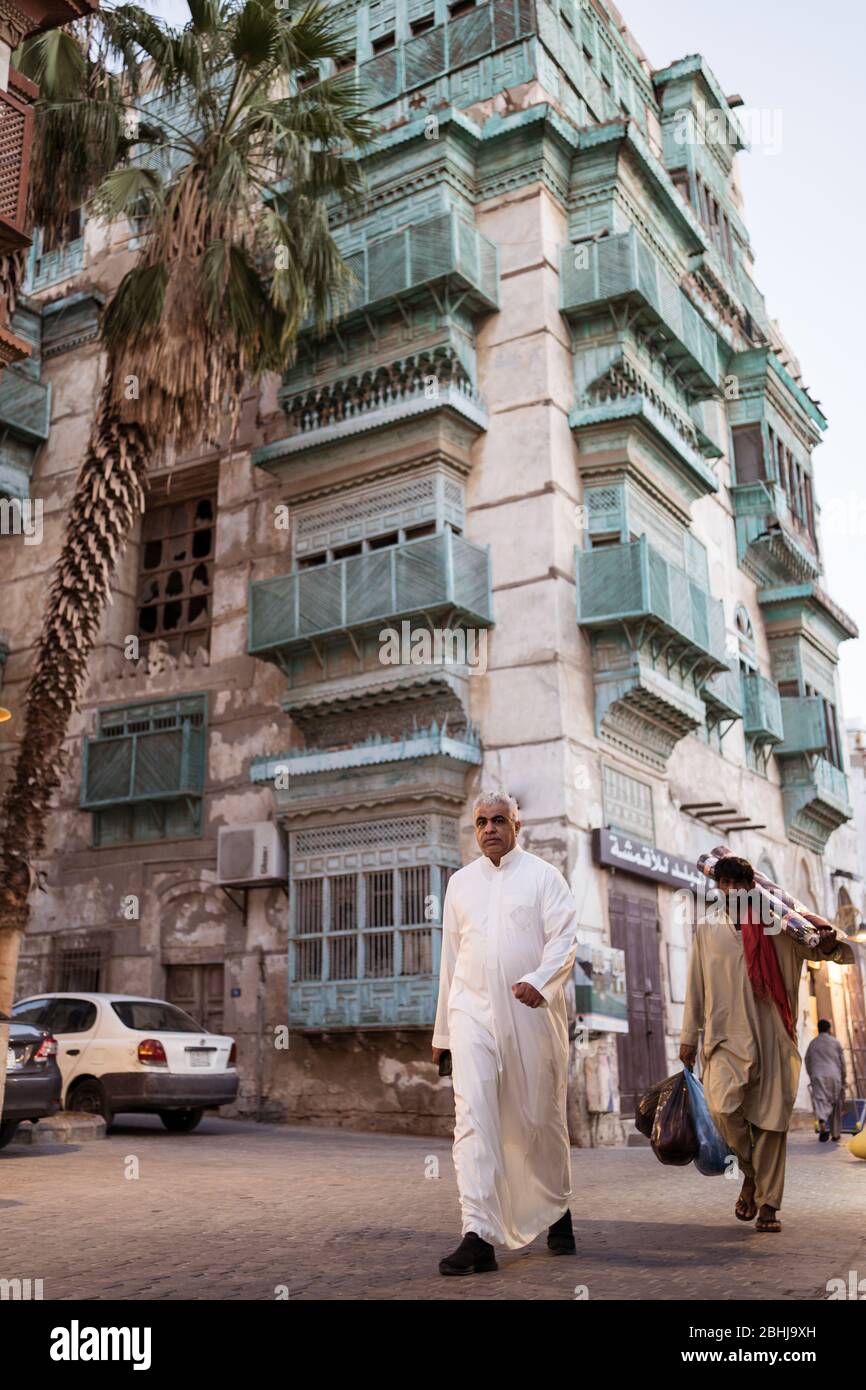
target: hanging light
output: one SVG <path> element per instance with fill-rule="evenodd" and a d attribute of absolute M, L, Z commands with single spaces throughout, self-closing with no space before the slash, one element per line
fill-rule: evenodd
<path fill-rule="evenodd" d="M 5 722 L 12 719 L 12 712 L 4 707 L 0 707 L 0 723 Z"/>

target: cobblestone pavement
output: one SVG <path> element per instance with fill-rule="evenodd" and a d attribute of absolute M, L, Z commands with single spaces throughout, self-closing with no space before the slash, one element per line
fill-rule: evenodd
<path fill-rule="evenodd" d="M 411 1299 L 554 1300 L 574 1298 L 580 1285 L 591 1299 L 823 1299 L 829 1278 L 866 1278 L 866 1164 L 837 1144 L 820 1145 L 810 1134 L 791 1135 L 783 1234 L 761 1235 L 732 1217 L 737 1184 L 687 1169 L 663 1168 L 647 1148 L 573 1150 L 573 1194 L 571 1202 L 579 1254 L 574 1258 L 549 1256 L 542 1234 L 526 1251 L 498 1252 L 498 1273 L 447 1279 L 437 1274 L 437 1261 L 460 1241 L 457 1194 L 448 1141 L 206 1118 L 193 1135 L 169 1135 L 150 1117 L 139 1117 L 102 1140 L 76 1146 L 17 1147 L 0 1151 L 0 1278 L 42 1278 L 44 1299 L 273 1299 L 279 1295 L 300 1300 Z"/>

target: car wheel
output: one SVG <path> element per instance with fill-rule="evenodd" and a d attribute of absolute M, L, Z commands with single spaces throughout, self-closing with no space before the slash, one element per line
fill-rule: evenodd
<path fill-rule="evenodd" d="M 6 1121 L 0 1125 L 0 1150 L 8 1145 L 12 1140 L 19 1126 L 19 1121 Z"/>
<path fill-rule="evenodd" d="M 102 1116 L 108 1128 L 111 1124 L 114 1117 L 107 1100 L 105 1090 L 98 1080 L 84 1080 L 74 1087 L 67 1098 L 66 1109 Z"/>
<path fill-rule="evenodd" d="M 186 1133 L 193 1131 L 198 1125 L 204 1113 L 203 1109 L 188 1109 L 184 1110 L 159 1111 L 160 1118 L 165 1128 L 171 1132 Z"/>

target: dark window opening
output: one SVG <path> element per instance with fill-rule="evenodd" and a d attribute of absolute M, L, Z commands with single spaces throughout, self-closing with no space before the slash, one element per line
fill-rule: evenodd
<path fill-rule="evenodd" d="M 434 27 L 435 19 L 432 13 L 413 22 L 410 27 L 413 36 L 417 36 L 428 31 Z"/>
<path fill-rule="evenodd" d="M 475 8 L 476 0 L 453 0 L 449 7 L 449 17 L 455 18 L 470 10 Z"/>
<path fill-rule="evenodd" d="M 216 498 L 207 495 L 159 506 L 146 512 L 143 523 L 138 600 L 138 636 L 149 641 L 163 639 L 172 655 L 191 654 L 209 643 L 209 599 L 202 603 L 202 596 L 210 594 L 212 587 L 211 561 L 215 544 Z"/>
<path fill-rule="evenodd" d="M 395 34 L 393 31 L 373 41 L 372 46 L 373 55 L 378 55 L 395 47 Z"/>
<path fill-rule="evenodd" d="M 363 547 L 361 543 L 354 543 L 333 549 L 333 556 L 335 560 L 353 557 L 362 554 Z"/>
<path fill-rule="evenodd" d="M 162 625 L 163 631 L 172 631 L 178 628 L 182 617 L 182 605 L 177 602 L 165 603 L 163 610 L 163 620 Z"/>
<path fill-rule="evenodd" d="M 760 423 L 732 427 L 737 484 L 743 484 L 758 481 L 766 476 L 763 438 Z"/>
<path fill-rule="evenodd" d="M 211 528 L 207 527 L 195 532 L 192 539 L 192 554 L 193 558 L 200 559 L 209 555 L 211 550 L 213 533 Z"/>
<path fill-rule="evenodd" d="M 407 541 L 436 534 L 436 528 L 435 523 L 431 522 L 406 528 L 404 534 Z"/>
<path fill-rule="evenodd" d="M 398 544 L 399 540 L 399 533 L 393 532 L 371 539 L 368 544 L 368 549 L 371 551 L 387 548 Z"/>
<path fill-rule="evenodd" d="M 327 552 L 323 552 L 312 555 L 299 558 L 298 565 L 298 569 L 306 569 L 320 566 L 327 563 Z"/>

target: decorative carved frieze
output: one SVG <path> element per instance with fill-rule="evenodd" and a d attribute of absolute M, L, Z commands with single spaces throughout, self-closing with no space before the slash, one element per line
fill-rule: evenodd
<path fill-rule="evenodd" d="M 468 400 L 481 407 L 481 402 L 466 370 L 453 347 L 443 347 L 418 352 L 384 365 L 329 382 L 285 401 L 285 408 L 297 433 L 307 433 L 420 398 L 435 401 L 447 388 L 456 387 Z"/>

